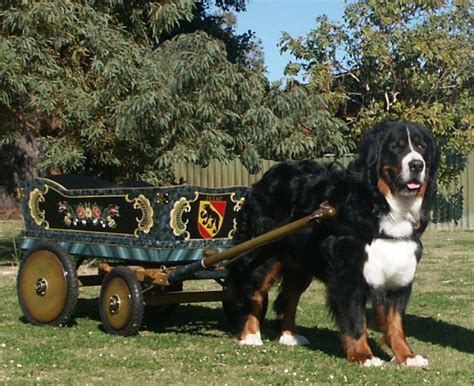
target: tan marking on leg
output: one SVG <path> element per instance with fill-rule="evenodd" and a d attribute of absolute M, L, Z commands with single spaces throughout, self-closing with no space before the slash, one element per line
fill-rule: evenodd
<path fill-rule="evenodd" d="M 367 327 L 364 327 L 364 333 L 360 338 L 356 339 L 347 335 L 342 338 L 347 360 L 350 362 L 357 363 L 362 365 L 368 359 L 372 358 L 373 354 L 371 350 L 368 341 Z"/>
<path fill-rule="evenodd" d="M 251 314 L 249 314 L 245 323 L 245 325 L 240 337 L 240 339 L 244 339 L 247 335 L 252 334 L 254 334 L 260 331 L 260 324 L 258 318 Z"/>
<path fill-rule="evenodd" d="M 392 306 L 388 311 L 386 317 L 384 331 L 384 335 L 386 344 L 391 348 L 395 355 L 395 360 L 397 364 L 406 363 L 407 359 L 415 356 L 414 354 L 408 345 L 403 327 L 402 318 L 399 312 Z"/>
<path fill-rule="evenodd" d="M 380 332 L 384 332 L 385 330 L 385 309 L 383 305 L 384 304 L 373 304 L 373 310 L 374 316 L 375 328 Z"/>
<path fill-rule="evenodd" d="M 269 290 L 277 278 L 281 270 L 282 265 L 280 261 L 277 261 L 270 270 L 264 278 L 260 287 L 257 291 L 255 291 L 251 299 L 251 308 L 240 337 L 240 340 L 245 339 L 246 336 L 250 334 L 257 334 L 260 330 L 260 319 L 264 304 L 264 299 L 268 293 Z"/>

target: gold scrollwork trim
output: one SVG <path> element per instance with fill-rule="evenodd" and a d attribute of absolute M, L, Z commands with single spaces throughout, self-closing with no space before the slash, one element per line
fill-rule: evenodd
<path fill-rule="evenodd" d="M 138 224 L 138 228 L 134 232 L 135 237 L 139 237 L 139 232 L 144 232 L 142 233 L 148 234 L 153 226 L 153 209 L 149 200 L 142 194 L 135 198 L 131 198 L 127 194 L 124 199 L 129 203 L 133 203 L 133 208 L 138 209 L 142 212 L 142 216 L 135 218 Z"/>
<path fill-rule="evenodd" d="M 183 213 L 191 211 L 190 201 L 183 197 L 174 203 L 173 208 L 170 213 L 170 227 L 172 228 L 174 236 L 179 236 L 183 235 L 187 241 L 190 237 L 190 233 L 187 230 L 187 226 L 189 219 L 185 221 L 183 219 Z"/>
<path fill-rule="evenodd" d="M 41 210 L 39 207 L 39 204 L 45 201 L 44 195 L 48 192 L 49 188 L 46 184 L 43 192 L 37 188 L 35 188 L 30 192 L 28 205 L 30 212 L 31 217 L 32 217 L 36 225 L 40 226 L 40 225 L 44 224 L 45 228 L 48 229 L 49 225 L 45 218 L 45 210 Z"/>
<path fill-rule="evenodd" d="M 233 228 L 229 231 L 228 236 L 228 238 L 233 238 L 235 233 L 237 229 L 237 221 L 234 217 L 233 222 Z"/>
<path fill-rule="evenodd" d="M 233 208 L 234 211 L 236 212 L 240 211 L 245 201 L 245 197 L 242 197 L 238 200 L 236 200 L 236 195 L 233 191 L 230 196 L 231 201 L 235 204 Z"/>
<path fill-rule="evenodd" d="M 233 208 L 234 212 L 239 212 L 241 209 L 245 201 L 245 197 L 241 197 L 239 200 L 236 200 L 235 193 L 231 193 L 230 200 L 234 203 L 234 207 Z M 234 217 L 233 222 L 233 227 L 228 234 L 228 238 L 233 238 L 234 235 L 237 229 L 237 221 Z"/>

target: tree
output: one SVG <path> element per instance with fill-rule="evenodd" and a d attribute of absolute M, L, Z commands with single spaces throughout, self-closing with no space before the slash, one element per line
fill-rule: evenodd
<path fill-rule="evenodd" d="M 473 79 L 472 34 L 473 18 L 471 1 L 463 0 L 446 1 L 440 0 L 427 1 L 405 0 L 387 1 L 359 0 L 346 4 L 343 23 L 331 23 L 326 16 L 318 17 L 316 28 L 304 38 L 294 38 L 285 33 L 281 40 L 282 50 L 291 52 L 296 58 L 295 62 L 289 64 L 286 70 L 289 75 L 301 74 L 316 93 L 322 94 L 334 112 L 348 123 L 355 137 L 378 121 L 386 119 L 406 119 L 420 122 L 430 128 L 438 139 L 442 149 L 440 180 L 445 186 L 455 182 L 460 171 L 464 168 L 466 157 L 474 148 Z"/>
<path fill-rule="evenodd" d="M 239 12 L 245 11 L 247 0 L 183 0 L 167 2 L 159 2 L 147 0 L 93 0 L 94 8 L 112 14 L 118 23 L 122 24 L 133 36 L 135 40 L 140 41 L 155 48 L 165 41 L 169 40 L 178 35 L 193 33 L 197 31 L 204 31 L 210 36 L 224 42 L 228 60 L 234 63 L 246 64 L 248 61 L 247 56 L 257 48 L 253 31 L 238 35 L 235 31 L 235 18 L 232 11 Z"/>
<path fill-rule="evenodd" d="M 31 154 L 22 153 L 27 158 L 37 154 L 39 172 L 43 174 L 53 170 L 94 175 L 113 180 L 143 179 L 157 184 L 173 182 L 173 165 L 180 161 L 189 161 L 205 166 L 213 158 L 226 162 L 238 156 L 251 171 L 258 170 L 261 157 L 275 155 L 279 158 L 299 157 L 304 154 L 316 156 L 328 151 L 344 151 L 347 140 L 342 133 L 332 134 L 342 123 L 329 115 L 323 100 L 296 83 L 289 83 L 285 88 L 269 84 L 261 68 L 240 60 L 230 61 L 226 43 L 198 30 L 191 33 L 175 33 L 182 23 L 190 23 L 195 16 L 194 0 L 177 0 L 158 3 L 149 1 L 34 2 L 11 0 L 0 5 L 0 22 L 2 39 L 0 43 L 0 113 L 3 146 L 16 146 L 26 131 L 33 141 Z M 215 3 L 225 9 L 245 6 L 244 0 L 222 0 Z M 2 178 L 10 179 L 12 188 L 28 173 L 12 177 L 9 169 L 4 168 Z M 139 10 L 141 5 L 148 10 L 145 14 Z"/>

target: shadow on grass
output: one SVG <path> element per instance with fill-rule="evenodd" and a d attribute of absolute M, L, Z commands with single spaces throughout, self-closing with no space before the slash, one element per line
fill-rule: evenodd
<path fill-rule="evenodd" d="M 216 330 L 228 334 L 231 338 L 233 331 L 231 325 L 226 319 L 222 308 L 209 308 L 205 306 L 196 304 L 181 304 L 175 311 L 168 314 L 149 312 L 145 311 L 144 326 L 145 329 L 156 333 L 165 332 L 183 333 L 204 336 L 222 336 L 222 333 L 216 334 Z"/>
<path fill-rule="evenodd" d="M 155 313 L 146 311 L 143 323 L 142 330 L 158 333 L 168 333 L 187 334 L 210 337 L 217 336 L 222 338 L 222 333 L 228 334 L 229 339 L 235 339 L 236 332 L 226 319 L 222 308 L 210 308 L 204 305 L 194 304 L 182 304 L 177 307 L 175 311 L 169 314 L 159 315 Z M 421 317 L 408 314 L 406 322 L 407 335 L 430 344 L 452 348 L 458 351 L 468 353 L 474 353 L 474 331 L 463 327 L 451 324 L 428 317 Z M 298 333 L 306 337 L 310 342 L 308 349 L 324 352 L 328 355 L 342 358 L 344 355 L 337 330 L 324 328 L 299 326 Z M 97 297 L 92 299 L 79 299 L 75 315 L 76 318 L 86 318 L 98 321 L 98 328 L 103 330 L 100 324 L 100 315 Z M 262 326 L 262 337 L 274 340 L 278 340 L 278 321 L 271 319 L 264 322 Z M 384 351 L 380 349 L 376 339 L 370 339 L 370 345 L 376 356 L 386 360 L 390 359 Z M 216 330 L 221 332 L 216 334 Z"/>
<path fill-rule="evenodd" d="M 170 314 L 158 314 L 146 309 L 141 330 L 156 333 L 167 333 L 186 334 L 207 337 L 217 337 L 228 336 L 229 341 L 235 340 L 238 332 L 226 318 L 222 308 L 210 308 L 204 305 L 196 304 L 181 304 Z M 307 349 L 324 352 L 328 355 L 343 358 L 344 354 L 336 331 L 324 328 L 315 328 L 299 327 L 298 332 L 308 338 L 311 343 Z M 98 299 L 79 299 L 74 318 L 86 318 L 98 321 L 98 329 L 105 332 L 101 325 Z M 264 339 L 278 340 L 279 323 L 273 319 L 266 319 L 262 326 L 262 335 Z M 377 351 L 376 341 L 370 341 L 371 345 L 375 348 L 375 355 L 382 357 L 387 356 L 381 351 Z M 76 325 L 73 320 L 70 325 Z"/>
<path fill-rule="evenodd" d="M 467 328 L 431 318 L 432 317 L 421 317 L 414 315 L 407 315 L 406 322 L 406 332 L 408 337 L 412 337 L 427 343 L 443 347 L 455 349 L 457 351 L 471 354 L 474 353 L 474 331 Z M 310 348 L 322 351 L 328 354 L 339 356 L 343 356 L 342 350 L 336 350 L 341 347 L 337 331 L 326 329 L 298 327 L 298 332 L 308 338 L 311 343 Z M 383 359 L 387 357 L 386 353 L 378 348 L 378 344 L 376 340 L 371 339 L 369 343 L 375 355 Z"/>
<path fill-rule="evenodd" d="M 99 298 L 93 298 L 83 299 L 79 298 L 77 302 L 76 311 L 75 309 L 74 317 L 75 319 L 80 318 L 84 318 L 101 322 L 100 321 L 99 302 Z"/>
<path fill-rule="evenodd" d="M 443 321 L 437 320 L 430 317 L 421 317 L 413 315 L 407 315 L 406 322 L 406 329 L 407 335 L 422 341 L 444 347 L 448 347 L 466 353 L 474 353 L 474 331 L 467 328 L 447 323 Z"/>

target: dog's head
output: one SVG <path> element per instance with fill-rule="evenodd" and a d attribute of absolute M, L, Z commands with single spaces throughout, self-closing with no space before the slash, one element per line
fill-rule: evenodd
<path fill-rule="evenodd" d="M 361 167 L 365 162 L 365 169 L 370 182 L 383 196 L 406 197 L 419 197 L 424 198 L 434 190 L 434 180 L 438 169 L 439 153 L 436 143 L 431 133 L 424 127 L 416 123 L 404 121 L 396 122 L 387 122 L 376 125 L 364 135 L 359 146 L 359 156 L 358 163 Z"/>

